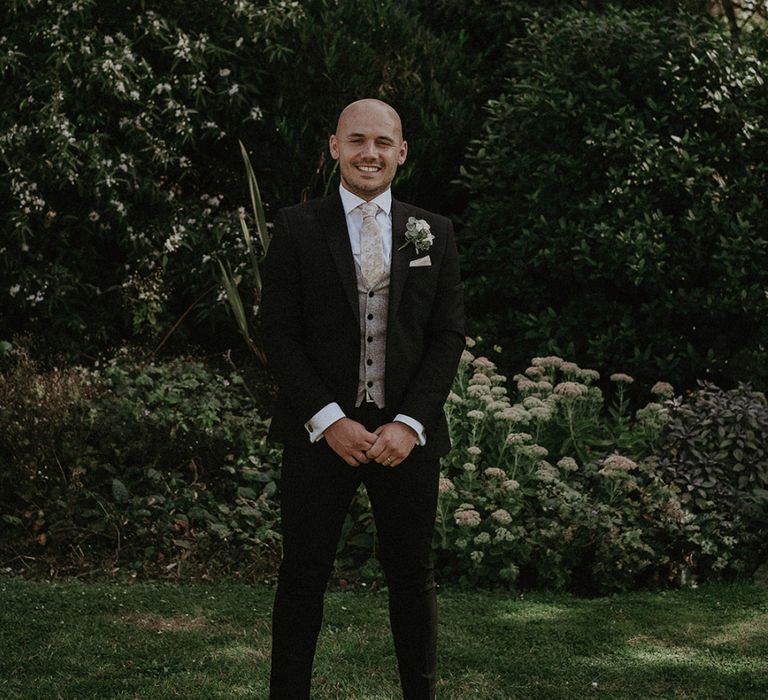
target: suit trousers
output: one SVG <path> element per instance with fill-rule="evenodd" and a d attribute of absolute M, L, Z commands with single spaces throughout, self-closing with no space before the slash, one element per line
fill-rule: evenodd
<path fill-rule="evenodd" d="M 404 700 L 429 700 L 435 697 L 436 663 L 437 609 L 431 550 L 438 494 L 439 459 L 418 459 L 419 446 L 398 467 L 387 467 L 374 462 L 352 468 L 333 452 L 324 439 L 311 445 L 308 440 L 306 445 L 285 447 L 283 458 L 281 496 L 283 552 L 273 610 L 270 700 L 307 700 L 310 696 L 311 674 L 317 639 L 322 621 L 324 594 L 333 565 L 341 529 L 352 498 L 362 482 L 368 492 L 377 531 L 377 554 L 383 569 L 389 592 L 389 615 Z M 363 423 L 370 432 L 386 421 L 374 404 L 363 404 L 349 417 Z"/>

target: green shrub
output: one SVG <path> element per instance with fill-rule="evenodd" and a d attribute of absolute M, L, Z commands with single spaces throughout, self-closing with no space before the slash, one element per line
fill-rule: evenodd
<path fill-rule="evenodd" d="M 500 340 L 506 349 L 504 367 L 517 367 L 533 354 L 557 353 L 601 368 L 622 365 L 645 383 L 662 374 L 680 387 L 692 387 L 697 378 L 709 378 L 729 384 L 748 379 L 763 388 L 768 380 L 763 348 L 768 344 L 768 249 L 765 245 L 768 113 L 763 66 L 766 44 L 759 37 L 739 48 L 716 26 L 681 14 L 670 17 L 657 12 L 608 10 L 600 14 L 573 12 L 548 22 L 532 22 L 527 37 L 511 43 L 507 57 L 508 88 L 490 103 L 483 136 L 472 146 L 465 180 L 472 198 L 460 241 L 467 284 L 468 308 L 477 329 Z"/>
<path fill-rule="evenodd" d="M 737 389 L 725 391 L 711 383 L 701 382 L 699 388 L 684 400 L 678 397 L 669 407 L 669 417 L 656 448 L 657 467 L 680 491 L 682 505 L 695 515 L 698 530 L 695 540 L 693 570 L 703 575 L 751 572 L 768 556 L 768 405 L 764 394 L 752 391 L 748 385 L 740 385 Z"/>
<path fill-rule="evenodd" d="M 63 568 L 106 565 L 115 570 L 193 575 L 211 571 L 240 573 L 272 571 L 279 540 L 274 528 L 278 515 L 276 500 L 279 454 L 266 444 L 266 429 L 238 372 L 219 373 L 196 361 L 182 358 L 166 363 L 147 362 L 124 351 L 95 371 L 74 370 L 62 377 L 58 372 L 36 373 L 24 356 L 0 383 L 0 395 L 17 399 L 0 403 L 3 465 L 0 505 L 5 531 L 1 540 Z"/>

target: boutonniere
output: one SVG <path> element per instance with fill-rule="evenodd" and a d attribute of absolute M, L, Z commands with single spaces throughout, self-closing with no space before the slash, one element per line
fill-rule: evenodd
<path fill-rule="evenodd" d="M 417 219 L 413 217 L 409 217 L 407 222 L 405 235 L 406 239 L 405 243 L 397 249 L 401 250 L 412 242 L 417 253 L 429 250 L 434 240 L 434 236 L 431 232 L 429 223 L 422 219 Z"/>

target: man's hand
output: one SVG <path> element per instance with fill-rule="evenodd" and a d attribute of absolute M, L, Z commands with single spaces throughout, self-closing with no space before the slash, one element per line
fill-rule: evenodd
<path fill-rule="evenodd" d="M 357 421 L 344 417 L 333 423 L 325 429 L 323 434 L 330 447 L 350 466 L 358 466 L 369 461 L 366 451 L 377 442 L 377 435 L 368 432 L 364 426 Z"/>
<path fill-rule="evenodd" d="M 379 426 L 374 432 L 377 437 L 375 444 L 367 451 L 367 456 L 377 462 L 390 467 L 398 466 L 411 452 L 418 443 L 418 437 L 414 429 L 404 423 L 397 421 Z"/>

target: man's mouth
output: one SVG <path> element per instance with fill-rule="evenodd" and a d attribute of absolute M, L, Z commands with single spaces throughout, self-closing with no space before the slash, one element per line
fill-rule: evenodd
<path fill-rule="evenodd" d="M 360 164 L 355 166 L 359 171 L 367 173 L 374 173 L 378 172 L 381 168 L 381 166 L 371 165 L 364 165 Z"/>

